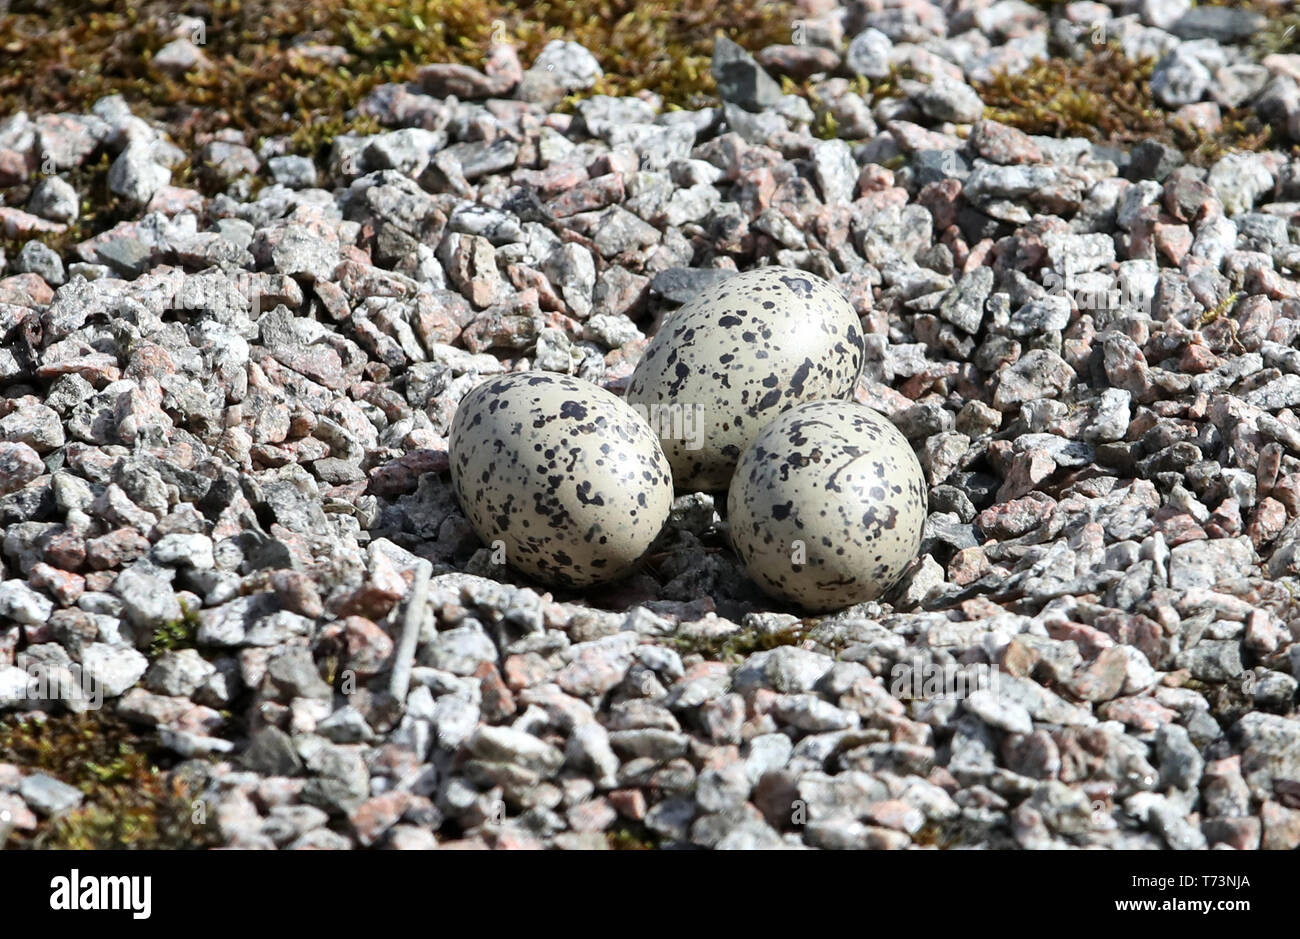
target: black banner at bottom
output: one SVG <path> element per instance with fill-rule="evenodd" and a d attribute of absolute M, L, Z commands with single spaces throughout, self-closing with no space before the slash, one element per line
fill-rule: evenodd
<path fill-rule="evenodd" d="M 414 916 L 434 926 L 444 916 L 450 926 L 469 914 L 505 923 L 522 918 L 559 928 L 594 915 L 617 917 L 603 922 L 667 925 L 675 907 L 689 908 L 692 925 L 713 914 L 731 928 L 752 919 L 767 927 L 781 906 L 794 916 L 819 908 L 842 915 L 868 917 L 872 928 L 895 922 L 915 928 L 936 917 L 951 929 L 954 919 L 994 917 L 1042 926 L 1122 919 L 1200 916 L 1226 926 L 1258 912 L 1276 916 L 1294 908 L 1291 861 L 1275 854 L 1216 851 L 1180 853 L 935 851 L 887 853 L 777 852 L 637 852 L 545 853 L 456 851 L 410 852 L 0 852 L 0 880 L 6 924 L 19 929 L 42 921 L 103 925 L 146 931 L 201 923 L 372 928 L 394 916 Z"/>

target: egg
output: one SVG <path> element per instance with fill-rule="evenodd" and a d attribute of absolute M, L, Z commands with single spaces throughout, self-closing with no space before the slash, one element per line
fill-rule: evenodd
<path fill-rule="evenodd" d="M 772 417 L 801 402 L 851 396 L 864 360 L 864 340 L 858 315 L 830 283 L 807 272 L 781 267 L 767 267 L 732 276 L 701 294 L 671 315 L 648 344 L 627 385 L 626 399 L 659 435 L 678 490 L 725 490 L 741 452 Z"/>
<path fill-rule="evenodd" d="M 927 509 L 927 491 L 921 465 L 903 434 L 878 412 L 852 401 L 818 401 L 795 406 L 767 424 L 740 458 L 728 494 L 728 518 L 731 540 L 749 575 L 765 592 L 814 611 L 834 610 L 877 598 L 896 582 L 919 552 Z"/>
<path fill-rule="evenodd" d="M 655 434 L 620 398 L 590 383 L 563 375 L 533 371 L 495 377 L 473 388 L 459 404 L 448 436 L 453 490 L 474 531 L 487 546 L 501 549 L 504 561 L 523 573 L 550 584 L 575 588 L 613 579 L 628 570 L 645 552 L 667 520 L 673 497 L 670 467 Z"/>

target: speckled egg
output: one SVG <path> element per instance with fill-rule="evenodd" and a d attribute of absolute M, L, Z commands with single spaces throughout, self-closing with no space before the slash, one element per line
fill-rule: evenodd
<path fill-rule="evenodd" d="M 821 401 L 798 405 L 770 422 L 741 456 L 728 495 L 728 518 L 732 542 L 752 579 L 766 592 L 814 611 L 837 609 L 879 597 L 897 581 L 918 553 L 927 512 L 927 491 L 920 463 L 903 434 L 878 412 L 852 401 Z"/>
<path fill-rule="evenodd" d="M 858 316 L 836 288 L 816 275 L 785 267 L 767 267 L 733 276 L 710 289 L 671 315 L 650 341 L 629 382 L 625 398 L 658 432 L 678 489 L 716 491 L 727 487 L 738 457 L 768 421 L 781 412 L 805 401 L 850 397 L 864 360 L 864 340 Z"/>
<path fill-rule="evenodd" d="M 556 585 L 578 587 L 612 579 L 628 570 L 644 553 L 667 520 L 673 497 L 670 467 L 654 433 L 622 400 L 593 384 L 566 376 L 542 372 L 523 372 L 492 379 L 474 388 L 460 403 L 448 435 L 453 488 L 472 527 L 487 546 L 502 548 L 506 563 L 539 580 Z"/>

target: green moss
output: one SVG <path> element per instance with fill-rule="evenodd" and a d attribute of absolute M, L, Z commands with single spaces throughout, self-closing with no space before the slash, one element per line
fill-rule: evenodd
<path fill-rule="evenodd" d="M 1134 63 L 1113 47 L 1098 52 L 1089 50 L 1080 60 L 1058 59 L 1036 59 L 1020 73 L 998 72 L 990 81 L 975 85 L 987 104 L 986 117 L 1035 134 L 1066 137 L 1071 136 L 1114 142 L 1132 142 L 1164 133 L 1168 127 L 1163 112 L 1151 97 L 1149 85 L 1153 62 Z"/>
<path fill-rule="evenodd" d="M 1205 311 L 1200 320 L 1200 326 L 1203 327 L 1225 315 L 1230 312 L 1235 305 L 1241 294 L 1234 292 L 1221 301 L 1214 307 Z"/>
<path fill-rule="evenodd" d="M 873 103 L 881 99 L 907 97 L 907 92 L 903 86 L 903 82 L 920 80 L 918 73 L 911 65 L 894 63 L 889 66 L 888 74 L 882 78 L 870 79 L 864 76 L 860 76 L 854 79 L 852 85 L 862 96 Z"/>
<path fill-rule="evenodd" d="M 695 106 L 711 99 L 715 88 L 709 69 L 714 33 L 720 31 L 751 49 L 790 40 L 796 9 L 785 0 L 681 0 L 675 3 L 628 0 L 544 0 L 533 4 L 500 0 L 324 0 L 310 4 L 281 0 L 144 0 L 81 0 L 50 5 L 17 0 L 0 18 L 0 112 L 84 110 L 105 94 L 121 93 L 144 115 L 169 122 L 187 151 L 187 138 L 228 126 L 247 131 L 254 140 L 287 133 L 301 152 L 315 152 L 338 132 L 373 130 L 365 119 L 344 117 L 378 83 L 410 81 L 423 64 L 445 62 L 479 65 L 493 40 L 516 43 L 526 65 L 550 39 L 563 38 L 579 41 L 599 58 L 607 74 L 591 93 L 632 94 L 645 90 L 661 94 L 668 105 Z M 198 43 L 213 66 L 178 79 L 152 66 L 153 57 L 169 39 L 156 24 L 171 14 L 195 15 L 206 23 Z M 291 47 L 302 36 L 321 46 L 339 46 L 345 57 L 341 62 Z"/>
<path fill-rule="evenodd" d="M 928 822 L 912 836 L 914 844 L 947 850 L 961 848 L 978 848 L 990 850 L 1011 850 L 1020 847 L 1004 829 L 973 821 L 964 817 L 958 817 L 950 820 Z"/>
<path fill-rule="evenodd" d="M 1275 614 L 1293 631 L 1300 630 L 1300 593 L 1297 593 L 1295 577 L 1285 577 L 1274 579 L 1269 576 L 1266 565 L 1261 564 L 1260 575 L 1266 579 L 1261 587 L 1261 591 L 1267 589 L 1268 593 L 1264 596 L 1252 598 L 1256 605 Z"/>
<path fill-rule="evenodd" d="M 829 140 L 838 138 L 838 123 L 833 115 L 830 111 L 826 111 L 821 114 L 814 129 L 815 135 L 821 139 Z"/>
<path fill-rule="evenodd" d="M 121 199 L 109 190 L 107 180 L 108 172 L 111 162 L 107 153 L 101 153 L 86 164 L 60 174 L 81 195 L 80 216 L 60 234 L 38 234 L 33 238 L 0 238 L 0 250 L 13 257 L 27 240 L 38 240 L 65 256 L 71 255 L 74 245 L 112 227 L 122 221 L 138 217 Z M 25 185 L 12 187 L 0 194 L 0 203 L 21 207 L 42 177 L 38 175 Z"/>
<path fill-rule="evenodd" d="M 156 629 L 151 639 L 148 656 L 151 660 L 166 652 L 195 647 L 199 622 L 197 608 L 183 608 L 182 618 L 165 624 Z"/>
<path fill-rule="evenodd" d="M 1274 53 L 1300 53 L 1300 13 L 1294 0 L 1280 3 L 1269 0 L 1193 0 L 1195 6 L 1224 6 L 1254 11 L 1264 16 L 1266 21 L 1264 27 L 1247 41 L 1247 45 L 1259 57 Z"/>
<path fill-rule="evenodd" d="M 290 140 L 291 151 L 304 154 L 321 155 L 325 154 L 336 137 L 347 134 L 368 135 L 380 132 L 382 128 L 378 121 L 368 116 L 361 116 L 350 118 L 339 114 L 321 117 L 322 119 L 304 124 L 292 133 Z"/>
<path fill-rule="evenodd" d="M 23 767 L 28 772 L 41 771 L 81 790 L 86 797 L 81 807 L 43 822 L 34 834 L 13 833 L 10 841 L 21 847 L 68 849 L 136 848 L 141 849 L 205 847 L 218 840 L 213 827 L 192 824 L 192 795 L 179 780 L 171 778 L 153 759 L 147 742 L 126 724 L 99 711 L 83 715 L 50 717 L 41 720 L 12 716 L 0 721 L 0 759 Z"/>
<path fill-rule="evenodd" d="M 801 621 L 798 625 L 785 630 L 764 632 L 748 627 L 722 638 L 674 637 L 671 641 L 680 654 L 697 654 L 709 660 L 726 661 L 737 661 L 757 652 L 788 645 L 796 645 L 803 641 L 812 625 L 810 621 Z"/>
<path fill-rule="evenodd" d="M 871 79 L 859 75 L 848 82 L 849 90 L 865 99 L 869 105 L 886 98 L 905 97 L 907 93 L 902 86 L 903 80 L 916 80 L 916 71 L 909 65 L 890 65 L 889 75 L 878 79 Z M 815 85 L 811 80 L 800 83 L 795 82 L 787 76 L 782 76 L 782 89 L 787 94 L 795 94 L 805 97 L 814 113 L 812 128 L 814 135 L 822 139 L 835 139 L 839 134 L 838 121 L 817 92 Z"/>
<path fill-rule="evenodd" d="M 1293 9 L 1283 13 L 1272 12 L 1264 29 L 1251 39 L 1249 44 L 1260 57 L 1275 53 L 1289 54 L 1300 52 L 1300 11 Z"/>
<path fill-rule="evenodd" d="M 643 825 L 636 823 L 626 823 L 617 828 L 609 830 L 606 834 L 608 845 L 612 850 L 653 850 L 659 847 L 659 837 Z"/>
<path fill-rule="evenodd" d="M 1183 688 L 1200 693 L 1209 704 L 1209 713 L 1226 732 L 1242 717 L 1251 712 L 1263 709 L 1245 689 L 1243 678 L 1220 683 L 1205 682 L 1194 678 L 1188 678 L 1183 683 Z"/>
<path fill-rule="evenodd" d="M 986 117 L 1033 134 L 1057 137 L 1082 137 L 1102 144 L 1128 146 L 1148 138 L 1157 140 L 1182 150 L 1192 162 L 1203 166 L 1234 150 L 1259 150 L 1271 139 L 1269 130 L 1250 109 L 1224 109 L 1222 127 L 1212 135 L 1185 124 L 1156 102 L 1149 87 L 1155 60 L 1133 61 L 1114 44 L 1100 50 L 1088 50 L 1079 58 L 1036 59 L 1021 73 L 998 72 L 989 80 L 975 86 L 986 103 Z"/>

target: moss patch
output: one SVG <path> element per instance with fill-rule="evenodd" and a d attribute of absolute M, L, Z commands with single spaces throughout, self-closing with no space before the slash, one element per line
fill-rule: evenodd
<path fill-rule="evenodd" d="M 990 81 L 976 86 L 986 103 L 988 118 L 1037 134 L 1131 143 L 1167 132 L 1166 116 L 1150 96 L 1149 81 L 1153 66 L 1152 62 L 1134 63 L 1116 50 L 1109 48 L 1099 52 L 1089 51 L 1078 61 L 1059 59 L 1037 59 L 1020 73 L 998 72 Z"/>
<path fill-rule="evenodd" d="M 1267 25 L 1249 41 L 1251 46 L 1260 57 L 1274 53 L 1290 54 L 1300 52 L 1300 12 L 1293 8 L 1283 13 L 1270 13 Z"/>
<path fill-rule="evenodd" d="M 849 89 L 863 98 L 870 106 L 886 98 L 897 98 L 907 96 L 902 84 L 905 80 L 915 80 L 919 76 L 910 65 L 891 64 L 887 76 L 872 80 L 864 76 L 857 76 L 849 81 Z M 787 77 L 782 77 L 782 88 L 785 93 L 801 95 L 807 99 L 814 113 L 813 134 L 822 139 L 834 139 L 839 136 L 838 121 L 817 92 L 811 80 L 798 84 Z"/>
<path fill-rule="evenodd" d="M 1267 0 L 1194 0 L 1194 6 L 1223 6 L 1249 10 L 1262 15 L 1267 19 L 1264 27 L 1247 41 L 1247 45 L 1260 57 L 1273 53 L 1300 53 L 1300 15 L 1295 0 L 1280 3 Z"/>
<path fill-rule="evenodd" d="M 73 246 L 125 220 L 137 218 L 138 214 L 109 190 L 107 180 L 108 171 L 111 164 L 108 154 L 102 152 L 81 166 L 58 174 L 76 189 L 81 198 L 79 217 L 60 234 L 38 234 L 34 239 L 42 242 L 66 258 L 71 257 Z M 42 178 L 38 175 L 26 184 L 0 191 L 0 204 L 22 208 L 36 184 Z M 29 238 L 7 238 L 0 235 L 0 251 L 12 258 Z"/>
<path fill-rule="evenodd" d="M 1225 732 L 1231 729 L 1242 717 L 1251 712 L 1269 710 L 1256 703 L 1251 695 L 1247 694 L 1241 681 L 1215 682 L 1208 682 L 1193 678 L 1189 678 L 1183 682 L 1183 688 L 1200 693 L 1209 702 L 1209 713 Z"/>
<path fill-rule="evenodd" d="M 950 820 L 928 822 L 913 835 L 913 842 L 918 845 L 943 849 L 976 848 L 992 850 L 1014 850 L 1020 847 L 1005 829 L 978 822 L 960 816 Z"/>
<path fill-rule="evenodd" d="M 67 849 L 146 849 L 207 847 L 218 842 L 214 824 L 194 825 L 191 820 L 193 795 L 156 763 L 147 741 L 121 721 L 97 712 L 85 715 L 48 717 L 42 720 L 12 716 L 0 722 L 0 760 L 13 763 L 29 772 L 41 771 L 81 790 L 87 796 L 81 807 L 50 820 L 43 820 L 34 835 L 12 834 L 11 843 L 23 847 Z"/>
<path fill-rule="evenodd" d="M 1037 59 L 1021 73 L 1013 74 L 1003 71 L 975 87 L 986 103 L 986 117 L 1033 134 L 1057 137 L 1082 137 L 1101 144 L 1129 146 L 1149 137 L 1180 149 L 1197 165 L 1209 164 L 1231 150 L 1258 150 L 1269 144 L 1270 131 L 1250 109 L 1224 109 L 1222 129 L 1211 135 L 1185 124 L 1159 105 L 1151 94 L 1150 81 L 1155 64 L 1154 60 L 1132 61 L 1115 44 L 1100 50 L 1089 50 L 1078 59 Z"/>
<path fill-rule="evenodd" d="M 679 653 L 684 655 L 697 654 L 708 660 L 727 661 L 738 661 L 756 652 L 769 650 L 782 646 L 799 644 L 806 636 L 812 624 L 802 620 L 798 625 L 785 630 L 768 632 L 746 627 L 725 637 L 710 638 L 690 637 L 674 637 L 671 641 Z"/>
<path fill-rule="evenodd" d="M 653 850 L 659 847 L 659 839 L 657 835 L 641 824 L 628 822 L 606 832 L 606 837 L 609 848 L 615 850 Z"/>
<path fill-rule="evenodd" d="M 146 116 L 168 121 L 182 139 L 229 125 L 246 131 L 255 139 L 289 133 L 300 152 L 310 151 L 342 131 L 373 129 L 363 120 L 344 116 L 378 83 L 410 80 L 423 64 L 450 62 L 479 65 L 491 41 L 515 42 L 526 65 L 550 39 L 578 40 L 600 59 L 606 74 L 594 92 L 625 95 L 647 90 L 661 94 L 669 105 L 689 106 L 707 101 L 716 91 L 709 69 L 714 32 L 719 30 L 749 48 L 790 41 L 796 10 L 784 0 L 680 0 L 668 3 L 627 0 L 548 0 L 531 4 L 494 0 L 322 0 L 311 4 L 280 0 L 67 0 L 15 0 L 0 22 L 0 112 L 85 110 L 102 95 L 121 93 Z M 161 26 L 177 14 L 201 18 L 203 30 L 180 34 L 199 45 L 212 66 L 177 78 L 153 66 L 153 57 L 171 38 Z M 324 55 L 320 47 L 338 47 Z"/>
<path fill-rule="evenodd" d="M 165 624 L 156 629 L 151 639 L 148 656 L 151 661 L 166 652 L 195 647 L 199 624 L 197 610 L 187 608 L 180 619 Z"/>

